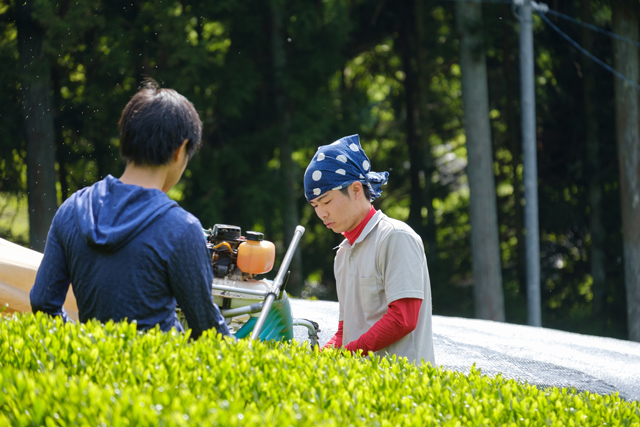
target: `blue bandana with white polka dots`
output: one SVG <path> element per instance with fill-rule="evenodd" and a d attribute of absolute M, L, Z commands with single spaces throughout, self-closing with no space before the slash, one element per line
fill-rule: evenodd
<path fill-rule="evenodd" d="M 345 188 L 355 181 L 359 181 L 368 186 L 372 201 L 381 195 L 382 191 L 379 187 L 387 183 L 389 172 L 374 172 L 370 170 L 370 162 L 360 144 L 359 135 L 350 135 L 342 138 L 330 144 L 319 147 L 305 172 L 304 179 L 305 196 L 309 202 L 328 191 Z"/>

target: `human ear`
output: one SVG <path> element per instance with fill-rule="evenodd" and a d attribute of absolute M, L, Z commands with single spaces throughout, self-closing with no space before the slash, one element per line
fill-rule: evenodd
<path fill-rule="evenodd" d="M 362 183 L 358 181 L 356 181 L 351 184 L 351 189 L 353 193 L 353 197 L 358 200 L 363 194 L 363 190 Z"/>
<path fill-rule="evenodd" d="M 180 157 L 182 153 L 185 157 L 187 156 L 186 151 L 186 146 L 189 140 L 185 139 L 181 145 L 175 150 L 172 156 L 174 162 L 178 162 L 180 158 Z"/>

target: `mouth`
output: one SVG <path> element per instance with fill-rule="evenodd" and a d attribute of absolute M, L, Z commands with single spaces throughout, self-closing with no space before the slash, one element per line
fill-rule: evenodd
<path fill-rule="evenodd" d="M 325 222 L 324 225 L 328 228 L 333 228 L 331 227 L 335 224 L 332 222 Z"/>

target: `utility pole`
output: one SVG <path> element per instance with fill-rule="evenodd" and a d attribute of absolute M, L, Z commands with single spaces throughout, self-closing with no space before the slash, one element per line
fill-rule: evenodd
<path fill-rule="evenodd" d="M 547 5 L 541 5 L 531 0 L 514 0 L 514 5 L 519 6 L 518 17 L 520 24 L 519 36 L 520 56 L 522 141 L 523 147 L 523 173 L 524 177 L 526 252 L 527 300 L 528 324 L 532 326 L 542 326 L 541 317 L 540 257 L 538 210 L 536 133 L 533 38 L 532 19 L 532 12 L 534 8 L 544 10 Z"/>

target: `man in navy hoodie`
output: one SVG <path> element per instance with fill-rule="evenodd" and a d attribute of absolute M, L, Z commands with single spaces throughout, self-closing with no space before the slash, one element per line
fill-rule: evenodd
<path fill-rule="evenodd" d="M 121 156 L 127 163 L 120 180 L 110 175 L 91 186 L 77 191 L 63 203 L 55 215 L 49 231 L 43 258 L 30 294 L 32 309 L 68 319 L 63 304 L 71 283 L 78 304 L 79 320 L 83 322 L 93 319 L 136 322 L 138 329 L 143 330 L 159 325 L 162 330 L 183 329 L 176 316 L 176 303 L 184 313 L 193 338 L 197 338 L 207 329 L 214 328 L 223 335 L 230 335 L 227 326 L 212 298 L 211 291 L 213 272 L 202 226 L 198 220 L 165 194 L 180 180 L 189 160 L 201 143 L 201 121 L 193 105 L 183 96 L 171 89 L 161 89 L 153 80 L 147 80 L 124 108 L 119 123 Z"/>

